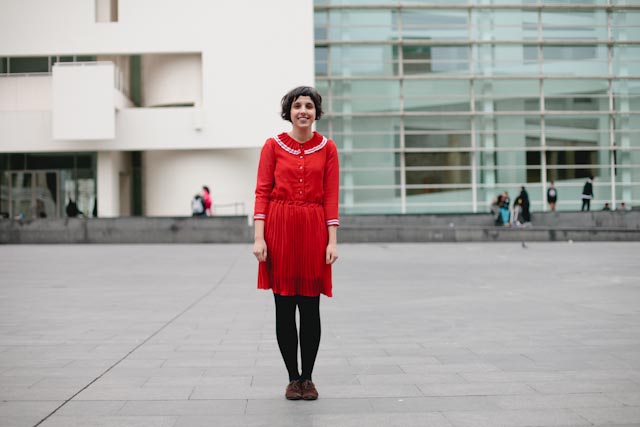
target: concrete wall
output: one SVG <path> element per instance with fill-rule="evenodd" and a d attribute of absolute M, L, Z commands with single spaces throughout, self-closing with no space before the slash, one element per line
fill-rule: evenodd
<path fill-rule="evenodd" d="M 0 243 L 20 243 L 24 244 L 39 243 L 166 243 L 234 243 L 249 242 L 251 236 L 246 217 L 186 218 L 154 218 L 133 217 L 106 219 L 100 218 L 84 219 L 80 218 L 50 219 L 26 222 L 0 220 Z"/>
<path fill-rule="evenodd" d="M 342 243 L 377 242 L 479 242 L 494 241 L 499 242 L 556 241 L 640 241 L 640 210 L 625 212 L 611 212 L 540 214 L 537 218 L 541 225 L 523 228 L 493 227 L 490 215 L 406 215 L 343 216 L 337 239 Z M 104 219 L 41 219 L 29 221 L 0 220 L 0 243 L 220 243 L 252 243 L 253 232 L 245 216 L 221 217 L 202 218 L 143 218 L 139 217 Z"/>

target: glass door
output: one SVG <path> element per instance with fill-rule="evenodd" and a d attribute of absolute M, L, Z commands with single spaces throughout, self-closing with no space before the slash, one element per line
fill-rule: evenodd
<path fill-rule="evenodd" d="M 11 217 L 18 219 L 32 219 L 35 211 L 34 207 L 35 203 L 33 199 L 32 182 L 32 173 L 21 171 L 19 172 L 12 172 L 10 180 L 10 192 L 9 196 L 10 212 Z"/>
<path fill-rule="evenodd" d="M 10 172 L 8 202 L 10 216 L 17 219 L 27 219 L 53 217 L 59 217 L 61 210 L 59 203 L 59 192 L 58 173 L 55 171 L 18 171 L 20 172 Z"/>
<path fill-rule="evenodd" d="M 54 171 L 33 171 L 33 197 L 35 209 L 35 215 L 40 218 L 53 217 L 58 217 L 60 210 L 58 202 L 59 196 L 58 173 Z"/>

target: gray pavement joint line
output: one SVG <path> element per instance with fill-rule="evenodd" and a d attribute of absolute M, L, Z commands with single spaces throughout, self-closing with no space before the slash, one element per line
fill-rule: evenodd
<path fill-rule="evenodd" d="M 120 359 L 108 368 L 98 376 L 66 400 L 37 423 L 33 427 L 38 427 L 73 399 L 105 375 L 119 364 L 126 359 L 138 349 L 144 345 L 172 323 L 214 292 L 225 279 L 232 270 L 240 256 L 238 254 L 233 260 L 220 279 L 208 290 L 175 316 L 154 332 Z"/>

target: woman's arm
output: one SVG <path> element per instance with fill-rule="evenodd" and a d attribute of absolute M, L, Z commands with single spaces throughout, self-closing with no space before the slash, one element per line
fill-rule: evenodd
<path fill-rule="evenodd" d="M 337 226 L 328 226 L 328 244 L 326 250 L 326 264 L 332 264 L 338 259 L 337 242 Z"/>
<path fill-rule="evenodd" d="M 254 240 L 253 253 L 256 257 L 259 262 L 263 262 L 266 261 L 267 255 L 267 246 L 264 237 L 264 220 L 256 220 L 254 223 Z"/>

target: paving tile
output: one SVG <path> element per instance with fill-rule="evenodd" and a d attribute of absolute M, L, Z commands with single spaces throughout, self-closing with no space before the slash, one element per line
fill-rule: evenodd
<path fill-rule="evenodd" d="M 368 399 L 362 398 L 341 399 L 337 398 L 321 398 L 315 401 L 288 401 L 282 396 L 276 399 L 248 399 L 245 413 L 249 416 L 258 415 L 282 415 L 283 417 L 316 414 L 367 414 L 371 413 L 372 407 Z"/>
<path fill-rule="evenodd" d="M 575 413 L 569 410 L 559 409 L 546 409 L 544 410 L 490 411 L 443 412 L 443 415 L 456 427 L 503 427 L 554 426 L 592 426 L 591 422 L 581 417 Z"/>
<path fill-rule="evenodd" d="M 398 412 L 402 413 L 415 412 L 437 412 L 452 411 L 456 410 L 463 411 L 494 410 L 500 408 L 486 396 L 457 396 L 455 397 L 416 397 L 394 398 L 373 398 L 369 399 L 373 408 L 374 413 Z"/>
<path fill-rule="evenodd" d="M 108 416 L 116 415 L 121 408 L 125 405 L 126 401 L 108 400 L 110 401 L 81 401 L 73 400 L 68 402 L 56 412 L 55 416 L 66 416 L 70 417 L 83 416 L 87 417 Z"/>
<path fill-rule="evenodd" d="M 271 427 L 275 426 L 284 427 L 297 427 L 301 425 L 318 425 L 311 423 L 310 416 L 296 415 L 285 418 L 280 415 L 263 415 L 245 416 L 241 417 L 232 415 L 224 415 L 220 416 L 180 416 L 173 427 L 210 427 L 214 426 L 237 427 Z"/>
<path fill-rule="evenodd" d="M 0 424 L 3 427 L 32 427 L 38 423 L 43 418 L 31 416 L 0 416 Z"/>
<path fill-rule="evenodd" d="M 570 408 L 612 407 L 621 407 L 622 403 L 618 402 L 612 398 L 600 393 L 584 393 L 582 394 L 534 395 L 508 396 L 489 396 L 490 401 L 501 408 L 508 409 L 519 409 Z"/>
<path fill-rule="evenodd" d="M 602 380 L 598 381 L 565 381 L 543 382 L 528 382 L 529 385 L 537 391 L 544 394 L 588 393 L 620 392 L 622 391 L 635 393 L 640 392 L 640 384 L 632 381 L 625 380 L 609 381 Z"/>
<path fill-rule="evenodd" d="M 55 415 L 40 425 L 43 427 L 173 427 L 176 423 L 178 417 L 173 417 L 151 416 L 147 417 L 139 416 L 133 416 L 129 417 L 125 416 L 61 416 Z"/>
<path fill-rule="evenodd" d="M 233 399 L 226 399 L 222 400 L 185 400 L 163 401 L 146 401 L 130 400 L 126 402 L 124 406 L 119 409 L 118 415 L 145 416 L 152 416 L 156 415 L 167 416 L 197 416 L 238 415 L 244 415 L 247 402 L 243 399 L 231 400 Z"/>
<path fill-rule="evenodd" d="M 631 424 L 633 423 L 640 424 L 640 406 L 629 406 L 625 407 L 595 408 L 578 408 L 574 411 L 594 424 L 599 424 L 611 423 L 614 424 Z"/>
<path fill-rule="evenodd" d="M 172 400 L 187 400 L 195 388 L 189 386 L 163 387 L 123 387 L 101 386 L 92 386 L 83 391 L 74 398 L 76 400 Z"/>
<path fill-rule="evenodd" d="M 359 383 L 363 385 L 386 384 L 414 384 L 412 385 L 420 384 L 435 383 L 439 384 L 450 383 L 466 383 L 466 381 L 460 376 L 456 374 L 446 374 L 419 375 L 401 374 L 380 374 L 376 375 L 364 374 L 360 374 L 356 376 Z"/>
<path fill-rule="evenodd" d="M 640 406 L 640 393 L 634 392 L 629 393 L 629 392 L 624 393 L 620 392 L 609 392 L 604 395 L 610 398 L 625 405 L 632 406 Z M 614 404 L 610 406 L 615 406 Z"/>
<path fill-rule="evenodd" d="M 441 413 L 420 413 L 398 414 L 382 414 L 360 414 L 356 415 L 348 414 L 334 414 L 314 415 L 310 416 L 312 425 L 325 426 L 329 426 L 360 427 L 364 425 L 375 427 L 422 427 L 426 426 L 435 427 L 451 427 L 452 425 Z"/>
<path fill-rule="evenodd" d="M 424 396 L 472 396 L 495 395 L 530 395 L 535 393 L 534 389 L 523 383 L 472 383 L 460 384 L 443 383 L 439 384 L 418 384 L 418 387 Z"/>
<path fill-rule="evenodd" d="M 35 417 L 41 419 L 50 413 L 63 403 L 63 401 L 9 401 L 0 403 L 0 425 L 3 425 L 1 420 L 7 417 Z"/>

